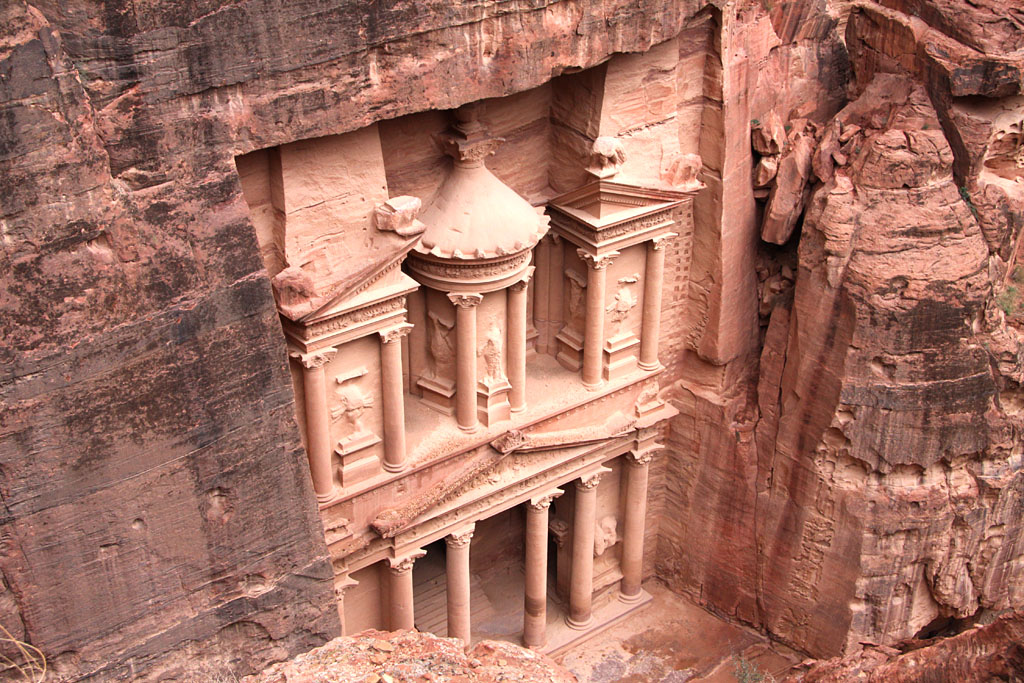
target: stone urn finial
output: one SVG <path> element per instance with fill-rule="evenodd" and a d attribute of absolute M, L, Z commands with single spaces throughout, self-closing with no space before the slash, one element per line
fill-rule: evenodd
<path fill-rule="evenodd" d="M 620 140 L 614 137 L 603 136 L 596 139 L 593 144 L 591 151 L 590 164 L 586 170 L 591 174 L 599 178 L 608 178 L 618 173 L 626 158 L 624 149 Z"/>
<path fill-rule="evenodd" d="M 417 217 L 422 205 L 420 198 L 404 195 L 391 198 L 376 207 L 374 211 L 374 224 L 377 229 L 383 231 L 392 231 L 403 237 L 409 237 L 422 233 L 426 227 Z"/>

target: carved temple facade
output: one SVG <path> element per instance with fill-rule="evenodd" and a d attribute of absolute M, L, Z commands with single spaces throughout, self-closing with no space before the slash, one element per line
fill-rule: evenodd
<path fill-rule="evenodd" d="M 691 204 L 697 181 L 682 190 L 640 186 L 616 177 L 623 155 L 615 140 L 596 140 L 578 188 L 539 200 L 521 196 L 487 167 L 500 142 L 480 119 L 481 105 L 467 105 L 447 115 L 446 129 L 432 140 L 446 157 L 433 191 L 422 196 L 390 196 L 382 159 L 388 152 L 382 124 L 316 141 L 299 142 L 239 158 L 239 171 L 273 282 L 289 350 L 300 426 L 334 570 L 339 611 L 346 634 L 367 628 L 431 630 L 469 642 L 478 637 L 506 637 L 551 652 L 563 647 L 651 600 L 642 588 L 649 468 L 672 407 L 659 397 L 659 343 L 667 245 L 688 249 L 693 232 Z M 516 629 L 496 633 L 479 614 L 480 576 L 506 572 L 500 599 L 518 604 Z"/>

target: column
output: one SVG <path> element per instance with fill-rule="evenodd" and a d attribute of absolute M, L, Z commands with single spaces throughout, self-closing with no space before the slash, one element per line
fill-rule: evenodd
<path fill-rule="evenodd" d="M 578 248 L 577 253 L 587 263 L 588 267 L 583 358 L 582 380 L 585 387 L 592 390 L 597 388 L 603 383 L 603 362 L 604 324 L 606 289 L 606 269 L 618 252 L 597 256 Z"/>
<path fill-rule="evenodd" d="M 482 300 L 482 294 L 463 294 L 449 293 L 448 297 L 456 307 L 456 328 L 457 337 L 456 360 L 456 417 L 459 428 L 465 431 L 475 431 L 478 427 L 477 402 L 477 352 L 476 307 Z"/>
<path fill-rule="evenodd" d="M 384 459 L 383 468 L 389 472 L 400 472 L 405 468 L 406 451 L 404 399 L 401 338 L 412 330 L 412 325 L 404 324 L 397 327 L 379 332 L 381 343 L 381 369 L 384 439 Z"/>
<path fill-rule="evenodd" d="M 398 558 L 389 558 L 389 589 L 390 603 L 389 626 L 391 630 L 411 630 L 415 629 L 414 612 L 413 567 L 415 560 L 425 555 L 425 551 L 419 550 L 411 554 Z"/>
<path fill-rule="evenodd" d="M 639 365 L 643 370 L 654 370 L 660 367 L 657 356 L 660 332 L 660 324 L 666 250 L 667 244 L 677 234 L 670 233 L 653 238 L 647 244 L 644 284 L 644 295 Z"/>
<path fill-rule="evenodd" d="M 333 466 L 333 450 L 331 441 L 329 409 L 327 402 L 326 381 L 324 367 L 337 351 L 333 347 L 309 353 L 293 352 L 290 357 L 298 360 L 303 366 L 303 390 L 305 411 L 307 454 L 314 490 L 319 503 L 326 503 L 336 496 Z"/>
<path fill-rule="evenodd" d="M 622 543 L 621 570 L 623 577 L 621 581 L 620 600 L 629 603 L 640 601 L 641 593 L 644 537 L 647 501 L 649 464 L 654 456 L 651 452 L 627 453 L 624 458 L 628 464 L 625 469 L 627 478 Z"/>
<path fill-rule="evenodd" d="M 508 352 L 507 361 L 508 377 L 511 387 L 510 396 L 511 412 L 520 412 L 526 409 L 526 369 L 527 298 L 527 286 L 534 267 L 530 267 L 523 279 L 511 285 L 508 290 L 507 305 L 507 346 Z"/>
<path fill-rule="evenodd" d="M 570 628 L 582 630 L 590 626 L 592 618 L 593 566 L 596 519 L 596 502 L 597 486 L 606 469 L 602 470 L 576 480 L 576 493 L 573 525 L 572 558 L 569 613 L 565 621 Z"/>
<path fill-rule="evenodd" d="M 564 261 L 564 249 L 561 236 L 549 231 L 550 242 L 549 291 L 548 306 L 549 350 L 553 356 L 557 353 L 557 344 L 555 338 L 564 323 L 563 306 L 563 299 L 565 286 Z"/>
<path fill-rule="evenodd" d="M 548 512 L 552 500 L 564 492 L 558 489 L 543 496 L 533 498 L 528 502 L 526 511 L 525 552 L 525 595 L 523 641 L 524 647 L 539 648 L 546 644 L 547 603 L 548 529 Z"/>
<path fill-rule="evenodd" d="M 550 265 L 550 256 L 551 246 L 550 241 L 545 237 L 540 240 L 534 252 L 537 279 L 535 283 L 534 300 L 534 320 L 539 333 L 536 349 L 539 354 L 546 354 L 552 339 L 550 327 L 550 279 L 553 275 Z"/>
<path fill-rule="evenodd" d="M 350 578 L 348 574 L 343 574 L 336 577 L 334 586 L 339 617 L 341 625 L 341 635 L 347 635 L 347 631 L 345 613 L 345 595 L 347 590 L 359 584 L 358 582 Z"/>
<path fill-rule="evenodd" d="M 471 643 L 470 575 L 470 545 L 475 526 L 471 524 L 466 528 L 446 536 L 447 553 L 446 558 L 447 602 L 447 637 L 460 638 L 468 649 Z"/>

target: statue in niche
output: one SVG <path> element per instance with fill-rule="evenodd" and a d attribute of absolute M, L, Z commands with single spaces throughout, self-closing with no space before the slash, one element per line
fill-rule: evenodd
<path fill-rule="evenodd" d="M 574 271 L 568 270 L 565 271 L 569 286 L 568 306 L 569 322 L 575 329 L 582 330 L 584 325 L 585 317 L 585 295 L 586 281 Z"/>
<path fill-rule="evenodd" d="M 638 281 L 639 275 L 634 275 L 618 279 L 619 287 L 613 301 L 606 309 L 607 313 L 615 328 L 616 334 L 622 334 L 624 323 L 629 313 L 638 304 L 638 299 L 631 286 Z"/>
<path fill-rule="evenodd" d="M 434 312 L 430 312 L 428 317 L 429 348 L 431 363 L 430 370 L 434 378 L 454 378 L 455 348 L 452 332 L 455 323 L 443 319 Z"/>
<path fill-rule="evenodd" d="M 365 393 L 354 380 L 367 373 L 366 368 L 361 368 L 356 372 L 336 378 L 338 385 L 335 391 L 335 404 L 331 410 L 331 419 L 335 422 L 341 422 L 340 430 L 339 443 L 344 444 L 354 441 L 363 436 L 367 433 L 363 421 L 364 412 L 374 404 L 373 398 Z"/>
<path fill-rule="evenodd" d="M 493 320 L 485 333 L 480 355 L 484 360 L 485 380 L 500 381 L 504 376 L 502 369 L 502 360 L 503 336 L 501 328 Z"/>
<path fill-rule="evenodd" d="M 609 548 L 615 545 L 619 539 L 617 529 L 617 519 L 612 515 L 603 517 L 599 520 L 595 531 L 594 552 L 594 557 L 599 557 Z"/>

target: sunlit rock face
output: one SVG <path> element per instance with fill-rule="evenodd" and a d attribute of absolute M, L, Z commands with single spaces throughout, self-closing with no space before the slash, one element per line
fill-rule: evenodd
<path fill-rule="evenodd" d="M 650 471 L 641 571 L 700 603 L 819 657 L 913 636 L 947 619 L 966 620 L 1024 604 L 1022 494 L 1024 264 L 1018 262 L 1024 211 L 1024 28 L 1012 0 L 955 0 L 671 2 L 289 2 L 96 3 L 13 0 L 0 13 L 0 625 L 45 652 L 53 669 L 70 680 L 179 679 L 215 671 L 252 672 L 337 637 L 343 556 L 327 548 L 349 532 L 350 507 L 321 517 L 315 488 L 282 326 L 322 312 L 390 254 L 410 251 L 424 228 L 412 219 L 444 187 L 448 166 L 440 142 L 457 107 L 477 102 L 489 134 L 505 139 L 485 165 L 528 230 L 508 250 L 531 248 L 547 224 L 529 213 L 615 169 L 613 182 L 696 194 L 678 224 L 691 226 L 664 253 L 657 397 L 677 411 Z M 605 306 L 611 316 L 633 270 L 614 277 Z M 559 331 L 534 315 L 529 332 L 554 343 Z M 641 313 L 636 288 L 622 307 Z"/>

